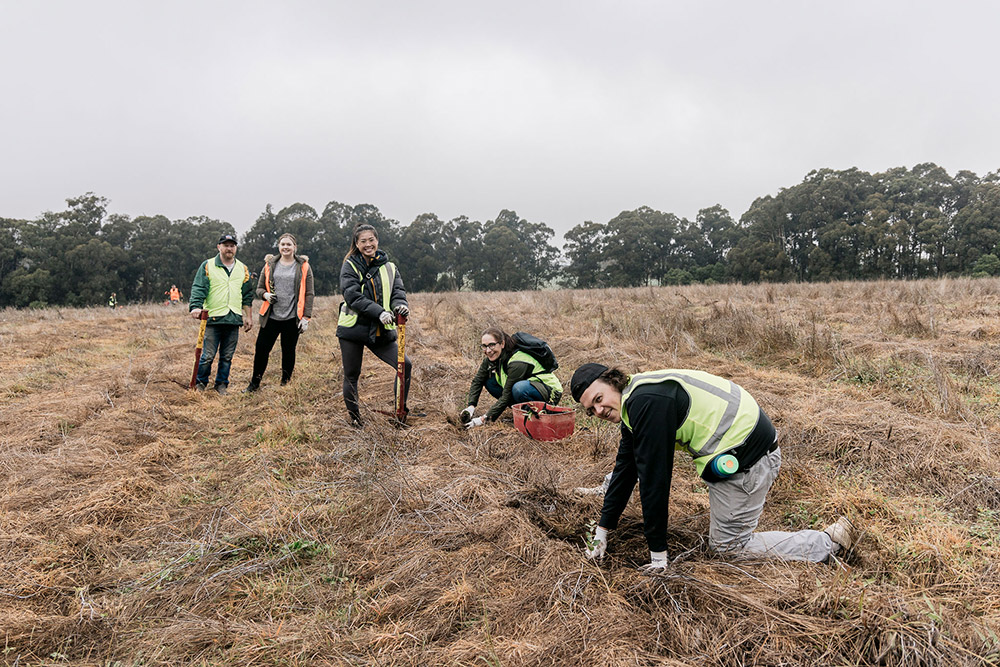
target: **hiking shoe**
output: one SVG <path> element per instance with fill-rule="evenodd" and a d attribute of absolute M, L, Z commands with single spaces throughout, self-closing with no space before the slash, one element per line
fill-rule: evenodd
<path fill-rule="evenodd" d="M 197 383 L 195 386 L 195 391 L 199 392 L 203 392 L 207 389 L 207 385 L 202 383 Z"/>
<path fill-rule="evenodd" d="M 259 390 L 259 385 L 251 382 L 242 392 L 243 394 L 249 393 L 253 393 Z"/>
<path fill-rule="evenodd" d="M 829 535 L 835 545 L 840 548 L 835 549 L 834 553 L 839 554 L 846 552 L 854 545 L 856 538 L 853 523 L 845 516 L 840 516 L 836 522 L 826 527 L 823 531 Z"/>
<path fill-rule="evenodd" d="M 360 417 L 351 417 L 350 424 L 353 428 L 359 429 L 363 428 L 363 424 Z"/>
<path fill-rule="evenodd" d="M 215 385 L 214 389 L 219 395 L 224 396 L 228 394 L 228 389 L 226 385 Z"/>

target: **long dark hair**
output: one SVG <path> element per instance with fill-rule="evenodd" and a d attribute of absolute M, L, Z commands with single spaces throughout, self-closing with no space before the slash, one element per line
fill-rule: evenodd
<path fill-rule="evenodd" d="M 499 363 L 505 361 L 513 354 L 516 349 L 516 345 L 511 336 L 498 327 L 489 327 L 482 332 L 482 336 L 488 335 L 498 341 L 503 342 L 503 351 L 497 361 Z"/>
<path fill-rule="evenodd" d="M 371 225 L 367 223 L 358 223 L 353 229 L 350 246 L 344 258 L 345 262 L 357 249 L 357 241 L 360 234 L 366 231 L 371 231 L 377 240 L 379 239 L 377 230 Z"/>

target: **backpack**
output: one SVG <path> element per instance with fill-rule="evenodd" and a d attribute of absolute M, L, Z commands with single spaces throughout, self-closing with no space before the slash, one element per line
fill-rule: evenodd
<path fill-rule="evenodd" d="M 544 372 L 550 372 L 558 368 L 558 363 L 552 350 L 546 342 L 526 332 L 517 332 L 512 337 L 517 349 L 527 353 L 538 361 L 542 365 Z"/>

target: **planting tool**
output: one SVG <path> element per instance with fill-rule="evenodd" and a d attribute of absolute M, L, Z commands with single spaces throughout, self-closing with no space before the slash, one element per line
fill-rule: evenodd
<path fill-rule="evenodd" d="M 208 309 L 202 309 L 200 315 L 200 322 L 199 331 L 196 344 L 194 368 L 190 384 L 188 389 L 193 389 L 196 385 L 198 369 L 202 352 L 208 316 Z"/>
<path fill-rule="evenodd" d="M 397 343 L 398 352 L 397 355 L 397 375 L 395 393 L 395 411 L 393 412 L 378 410 L 378 412 L 394 417 L 399 425 L 405 425 L 406 415 L 405 352 L 405 327 L 407 316 L 400 314 L 395 314 L 398 334 Z"/>

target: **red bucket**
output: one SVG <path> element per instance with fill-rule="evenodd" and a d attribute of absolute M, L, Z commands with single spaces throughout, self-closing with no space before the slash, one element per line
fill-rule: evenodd
<path fill-rule="evenodd" d="M 521 433 L 534 440 L 547 441 L 559 440 L 569 436 L 573 433 L 575 422 L 575 414 L 572 408 L 555 406 L 539 401 L 533 401 L 524 403 L 515 404 L 512 408 L 515 426 Z"/>

